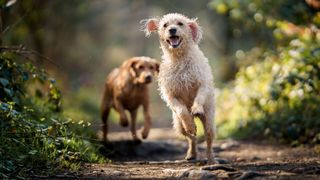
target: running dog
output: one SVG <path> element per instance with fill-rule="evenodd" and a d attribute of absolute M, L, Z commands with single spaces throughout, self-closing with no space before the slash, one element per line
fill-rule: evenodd
<path fill-rule="evenodd" d="M 194 117 L 199 117 L 204 127 L 206 143 L 207 143 L 207 154 L 208 164 L 213 162 L 212 146 L 215 130 L 214 119 L 215 107 L 213 79 L 212 73 L 207 59 L 199 48 L 198 44 L 202 37 L 202 31 L 196 19 L 191 19 L 183 15 L 175 13 L 171 13 L 166 15 L 159 19 L 155 18 L 141 21 L 142 25 L 142 29 L 148 38 L 153 31 L 158 33 L 160 41 L 160 46 L 163 52 L 158 81 L 161 96 L 173 112 L 173 124 L 175 129 L 182 134 L 187 137 L 189 147 L 185 159 L 187 160 L 196 159 L 197 155 L 196 144 L 196 126 L 194 121 Z"/>
<path fill-rule="evenodd" d="M 141 105 L 143 106 L 144 120 L 144 127 L 142 131 L 142 136 L 144 139 L 147 138 L 151 125 L 151 119 L 149 111 L 149 107 L 148 84 L 151 83 L 154 77 L 159 71 L 159 63 L 154 59 L 147 57 L 134 57 L 125 61 L 119 68 L 114 69 L 108 76 L 106 81 L 105 86 L 101 108 L 101 116 L 103 123 L 103 137 L 105 142 L 107 142 L 108 126 L 107 121 L 109 113 L 111 108 L 113 108 L 119 113 L 120 117 L 120 125 L 124 127 L 128 126 L 129 122 L 125 111 L 128 110 L 131 116 L 131 126 L 130 128 L 132 136 L 135 141 L 140 141 L 136 134 L 136 119 L 138 107 Z"/>

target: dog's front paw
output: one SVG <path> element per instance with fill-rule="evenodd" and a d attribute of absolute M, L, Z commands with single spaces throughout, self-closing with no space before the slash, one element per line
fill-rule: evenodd
<path fill-rule="evenodd" d="M 143 128 L 142 133 L 142 138 L 145 139 L 148 137 L 149 132 L 149 128 Z"/>
<path fill-rule="evenodd" d="M 188 161 L 192 160 L 196 160 L 197 159 L 196 154 L 188 153 L 184 159 Z"/>
<path fill-rule="evenodd" d="M 191 108 L 191 112 L 193 116 L 201 117 L 204 116 L 204 111 L 203 106 L 195 103 Z"/>

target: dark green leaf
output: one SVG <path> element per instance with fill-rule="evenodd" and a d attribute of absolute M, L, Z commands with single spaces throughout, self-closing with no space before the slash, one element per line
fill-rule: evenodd
<path fill-rule="evenodd" d="M 4 88 L 4 90 L 9 97 L 13 97 L 13 93 L 12 89 Z"/>
<path fill-rule="evenodd" d="M 6 87 L 9 83 L 9 80 L 8 80 L 4 78 L 0 78 L 0 83 L 4 86 L 2 87 Z"/>

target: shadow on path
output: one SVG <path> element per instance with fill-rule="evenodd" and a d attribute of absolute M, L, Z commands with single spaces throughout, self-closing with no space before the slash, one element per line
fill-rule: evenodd
<path fill-rule="evenodd" d="M 148 141 L 140 142 L 129 140 L 118 140 L 120 141 L 115 141 L 103 144 L 105 145 L 99 151 L 109 159 L 115 162 L 136 161 L 158 161 L 171 160 L 175 160 L 183 158 L 183 154 L 187 151 L 187 147 L 183 143 L 179 142 L 167 141 L 163 140 L 153 141 Z"/>

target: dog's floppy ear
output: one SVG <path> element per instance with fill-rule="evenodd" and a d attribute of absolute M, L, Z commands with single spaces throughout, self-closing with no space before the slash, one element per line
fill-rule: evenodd
<path fill-rule="evenodd" d="M 151 33 L 157 31 L 158 29 L 159 20 L 155 18 L 151 18 L 153 19 L 145 19 L 140 21 L 141 25 L 142 23 L 141 30 L 145 32 L 145 36 L 148 37 L 149 37 Z"/>
<path fill-rule="evenodd" d="M 191 19 L 188 23 L 188 25 L 191 30 L 191 34 L 194 42 L 198 44 L 202 38 L 202 30 L 197 21 L 197 18 L 193 19 Z"/>
<path fill-rule="evenodd" d="M 134 58 L 127 60 L 123 65 L 126 70 L 129 71 L 129 72 L 132 77 L 136 77 L 137 75 L 134 67 L 139 60 Z"/>
<path fill-rule="evenodd" d="M 139 60 L 134 59 L 130 61 L 129 66 L 129 71 L 132 76 L 133 77 L 137 77 L 137 75 L 135 67 L 134 67 L 138 61 Z"/>
<path fill-rule="evenodd" d="M 160 63 L 156 60 L 154 60 L 155 68 L 156 72 L 159 73 L 160 69 Z"/>

